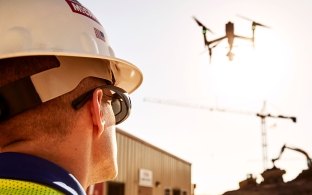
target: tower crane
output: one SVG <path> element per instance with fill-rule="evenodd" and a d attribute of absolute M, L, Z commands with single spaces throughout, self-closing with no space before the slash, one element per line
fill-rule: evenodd
<path fill-rule="evenodd" d="M 295 123 L 297 122 L 297 118 L 293 116 L 278 115 L 274 115 L 270 113 L 265 113 L 266 102 L 264 102 L 261 112 L 253 112 L 234 110 L 227 109 L 216 107 L 212 107 L 204 105 L 198 104 L 192 104 L 190 103 L 173 100 L 166 99 L 152 98 L 144 98 L 143 101 L 153 103 L 168 105 L 173 106 L 186 107 L 190 108 L 203 109 L 210 111 L 223 112 L 239 114 L 248 115 L 252 115 L 260 118 L 261 122 L 261 127 L 262 149 L 262 153 L 263 169 L 266 170 L 267 168 L 267 163 L 268 159 L 267 154 L 267 145 L 266 124 L 266 120 L 267 118 L 288 119 Z"/>

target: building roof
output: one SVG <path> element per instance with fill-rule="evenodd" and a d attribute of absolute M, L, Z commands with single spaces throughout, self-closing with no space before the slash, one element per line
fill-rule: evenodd
<path fill-rule="evenodd" d="M 185 160 L 170 153 L 160 148 L 145 141 L 125 131 L 117 127 L 116 130 L 116 132 L 129 138 L 141 143 L 142 144 L 152 148 L 158 151 L 174 158 L 178 160 L 191 166 L 191 163 Z"/>

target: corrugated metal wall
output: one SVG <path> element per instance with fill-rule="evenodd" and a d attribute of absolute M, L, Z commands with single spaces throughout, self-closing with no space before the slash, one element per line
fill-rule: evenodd
<path fill-rule="evenodd" d="M 180 189 L 184 191 L 189 195 L 191 195 L 191 164 L 154 146 L 143 141 L 119 129 L 117 130 L 118 160 L 119 172 L 115 181 L 125 183 L 125 195 L 137 195 L 139 187 L 139 169 L 147 169 L 153 171 L 153 195 L 163 195 L 166 188 L 167 189 Z M 155 184 L 156 181 L 161 182 L 157 188 Z"/>

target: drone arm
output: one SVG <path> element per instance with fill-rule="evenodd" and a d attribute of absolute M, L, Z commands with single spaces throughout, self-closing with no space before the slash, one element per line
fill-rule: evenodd
<path fill-rule="evenodd" d="M 253 39 L 253 38 L 241 36 L 239 35 L 234 35 L 235 38 L 240 38 L 241 39 L 248 40 L 252 41 Z"/>
<path fill-rule="evenodd" d="M 208 42 L 208 46 L 209 45 L 213 43 L 219 42 L 228 37 L 224 36 L 219 38 L 218 38 Z"/>

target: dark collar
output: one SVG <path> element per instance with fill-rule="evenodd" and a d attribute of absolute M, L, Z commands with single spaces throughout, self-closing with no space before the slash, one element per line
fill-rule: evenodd
<path fill-rule="evenodd" d="M 29 155 L 25 154 L 17 153 L 0 153 L 0 178 L 23 180 L 35 182 L 45 185 L 50 186 L 63 192 L 66 194 L 77 195 L 84 195 L 86 194 L 82 187 L 75 177 L 57 165 L 51 162 L 44 159 Z"/>

